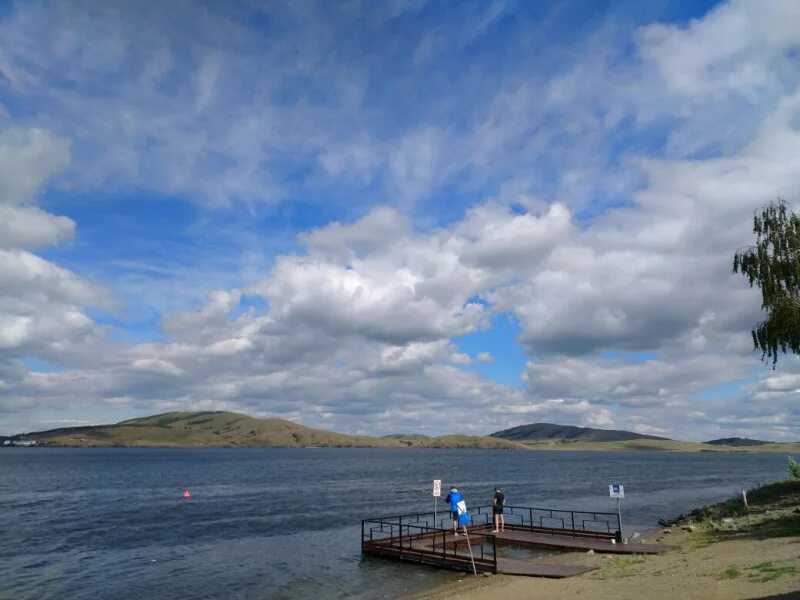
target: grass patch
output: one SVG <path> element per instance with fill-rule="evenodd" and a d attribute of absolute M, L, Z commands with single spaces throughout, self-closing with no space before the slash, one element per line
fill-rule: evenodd
<path fill-rule="evenodd" d="M 702 529 L 692 533 L 685 541 L 682 546 L 682 552 L 686 552 L 697 549 L 708 547 L 717 540 L 715 536 L 709 530 Z"/>
<path fill-rule="evenodd" d="M 722 572 L 721 577 L 723 579 L 736 579 L 742 576 L 742 572 L 738 567 L 734 566 L 730 566 Z"/>
<path fill-rule="evenodd" d="M 748 503 L 752 506 L 767 504 L 774 504 L 787 498 L 800 496 L 800 479 L 787 479 L 758 487 L 748 491 Z"/>
<path fill-rule="evenodd" d="M 635 576 L 639 571 L 636 567 L 646 562 L 647 558 L 643 555 L 639 554 L 635 554 L 629 556 L 619 557 L 611 564 L 607 565 L 595 578 L 602 579 L 626 578 Z"/>
<path fill-rule="evenodd" d="M 753 582 L 765 583 L 779 578 L 785 575 L 792 575 L 797 573 L 797 568 L 793 566 L 779 566 L 775 565 L 770 561 L 748 568 L 748 579 Z"/>
<path fill-rule="evenodd" d="M 773 509 L 792 507 L 800 504 L 800 479 L 788 479 L 764 485 L 751 489 L 747 493 L 749 507 L 752 514 L 763 513 L 766 508 Z M 666 526 L 687 523 L 706 523 L 712 521 L 717 522 L 728 517 L 742 517 L 747 513 L 741 496 L 738 495 L 728 500 L 714 505 L 701 507 L 670 521 L 661 520 L 660 525 Z"/>
<path fill-rule="evenodd" d="M 646 562 L 646 558 L 642 555 L 638 554 L 632 554 L 634 555 L 623 557 L 618 559 L 616 564 L 620 568 L 628 568 Z"/>
<path fill-rule="evenodd" d="M 800 536 L 800 515 L 796 514 L 789 514 L 784 516 L 767 520 L 752 527 L 752 535 L 763 538 L 788 537 Z"/>

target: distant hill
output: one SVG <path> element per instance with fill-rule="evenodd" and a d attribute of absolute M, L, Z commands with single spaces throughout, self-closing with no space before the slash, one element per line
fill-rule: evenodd
<path fill-rule="evenodd" d="M 159 447 L 382 447 L 395 448 L 410 447 L 512 449 L 520 449 L 525 447 L 514 442 L 478 436 L 444 436 L 439 438 L 411 439 L 402 440 L 364 436 L 354 436 L 310 428 L 280 419 L 260 419 L 233 412 L 213 411 L 209 412 L 174 412 L 123 421 L 116 424 L 55 429 L 10 436 L 9 440 L 34 440 L 38 446 Z"/>
<path fill-rule="evenodd" d="M 281 419 L 260 419 L 233 412 L 173 412 L 124 421 L 116 424 L 65 428 L 0 437 L 0 447 L 29 445 L 63 447 L 343 447 L 386 448 L 438 448 L 593 451 L 642 451 L 735 452 L 767 452 L 800 453 L 800 444 L 767 443 L 744 438 L 745 442 L 737 446 L 738 437 L 706 443 L 678 441 L 624 431 L 595 429 L 542 423 L 522 426 L 498 432 L 490 436 L 450 435 L 431 437 L 420 434 L 394 434 L 384 437 L 355 436 L 306 427 Z"/>
<path fill-rule="evenodd" d="M 515 427 L 489 434 L 493 437 L 524 443 L 541 442 L 557 442 L 561 443 L 578 442 L 616 442 L 634 440 L 670 440 L 668 438 L 642 434 L 621 430 L 610 430 L 545 423 L 535 423 Z"/>
<path fill-rule="evenodd" d="M 737 447 L 752 446 L 760 446 L 775 443 L 773 442 L 737 437 L 730 438 L 722 438 L 704 442 L 704 443 L 712 445 L 724 445 Z"/>

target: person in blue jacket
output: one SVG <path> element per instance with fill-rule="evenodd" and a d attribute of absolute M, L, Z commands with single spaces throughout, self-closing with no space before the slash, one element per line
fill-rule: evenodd
<path fill-rule="evenodd" d="M 450 490 L 445 499 L 446 502 L 450 503 L 451 515 L 453 522 L 454 535 L 458 537 L 459 514 L 457 504 L 463 500 L 462 496 L 457 490 L 456 486 L 451 486 Z"/>

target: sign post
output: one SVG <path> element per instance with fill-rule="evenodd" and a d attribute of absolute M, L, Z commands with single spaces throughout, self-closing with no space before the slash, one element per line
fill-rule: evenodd
<path fill-rule="evenodd" d="M 748 524 L 750 523 L 749 510 L 748 502 L 747 497 L 746 491 L 743 490 L 742 493 L 743 502 L 747 518 Z"/>
<path fill-rule="evenodd" d="M 621 499 L 624 498 L 624 486 L 621 484 L 609 484 L 609 494 L 611 498 L 617 498 L 619 526 L 619 537 L 618 541 L 622 544 L 622 528 L 621 505 Z"/>
<path fill-rule="evenodd" d="M 437 501 L 440 496 L 441 498 L 441 480 L 437 479 L 434 479 L 433 482 L 432 494 L 434 499 L 434 528 L 438 528 L 437 509 Z"/>

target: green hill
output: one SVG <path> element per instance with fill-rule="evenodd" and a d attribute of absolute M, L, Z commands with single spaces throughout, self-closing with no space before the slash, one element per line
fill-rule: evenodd
<path fill-rule="evenodd" d="M 417 438 L 406 440 L 347 435 L 303 426 L 281 419 L 260 419 L 237 413 L 212 411 L 208 412 L 175 412 L 128 420 L 116 424 L 56 429 L 11 436 L 10 440 L 35 440 L 38 446 L 99 447 L 121 446 L 126 447 L 380 447 L 395 448 L 410 447 L 518 449 L 525 446 L 508 441 L 478 436 L 444 436 L 440 438 Z"/>
<path fill-rule="evenodd" d="M 773 442 L 737 437 L 733 437 L 731 438 L 723 438 L 707 441 L 706 444 L 715 445 L 723 445 L 739 447 L 750 446 L 760 446 L 770 444 L 774 443 Z"/>
<path fill-rule="evenodd" d="M 800 452 L 800 443 L 736 443 L 743 438 L 729 438 L 708 443 L 682 441 L 621 430 L 610 430 L 543 423 L 534 423 L 492 433 L 491 437 L 504 439 L 521 443 L 533 450 L 616 451 L 663 451 L 686 452 L 759 452 L 796 453 Z"/>
<path fill-rule="evenodd" d="M 515 427 L 489 434 L 493 437 L 524 443 L 545 442 L 616 442 L 634 440 L 668 440 L 668 438 L 642 434 L 621 430 L 610 430 L 545 423 L 534 423 Z"/>
<path fill-rule="evenodd" d="M 800 444 L 770 443 L 736 445 L 739 438 L 716 440 L 712 443 L 686 442 L 628 432 L 546 424 L 533 424 L 501 431 L 489 436 L 450 435 L 431 437 L 420 434 L 395 434 L 384 437 L 355 436 L 306 427 L 281 419 L 260 419 L 237 413 L 212 411 L 208 412 L 175 412 L 128 420 L 115 424 L 55 429 L 0 438 L 0 443 L 35 442 L 37 446 L 74 447 L 327 447 L 426 448 L 637 451 L 644 450 L 707 452 L 777 452 L 791 454 L 800 453 Z"/>

